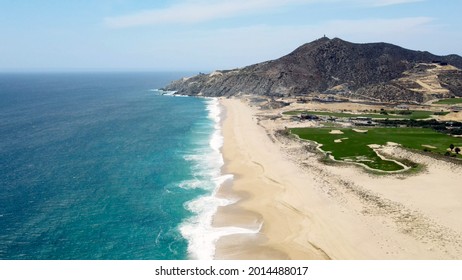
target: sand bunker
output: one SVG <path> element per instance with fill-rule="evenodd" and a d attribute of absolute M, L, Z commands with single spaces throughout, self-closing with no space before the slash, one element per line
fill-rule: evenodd
<path fill-rule="evenodd" d="M 338 130 L 332 130 L 328 133 L 333 134 L 344 134 L 342 131 Z"/>
<path fill-rule="evenodd" d="M 352 130 L 358 133 L 366 133 L 369 131 L 367 130 L 353 129 Z"/>
<path fill-rule="evenodd" d="M 381 145 L 375 144 L 371 144 L 367 146 L 373 149 L 377 149 L 381 147 Z"/>
<path fill-rule="evenodd" d="M 335 143 L 340 143 L 344 140 L 348 140 L 350 138 L 345 137 L 347 138 L 343 138 L 334 140 Z"/>
<path fill-rule="evenodd" d="M 393 142 L 387 142 L 387 145 L 390 146 L 400 146 L 400 144 Z"/>
<path fill-rule="evenodd" d="M 448 148 L 445 150 L 449 152 L 455 153 L 455 150 L 454 149 L 457 148 L 456 146 L 455 148 L 453 149 Z M 459 147 L 458 148 L 462 150 L 462 147 Z M 422 146 L 424 146 L 423 144 Z"/>
<path fill-rule="evenodd" d="M 425 145 L 423 144 L 420 146 L 432 149 L 436 149 L 437 147 L 429 145 Z"/>

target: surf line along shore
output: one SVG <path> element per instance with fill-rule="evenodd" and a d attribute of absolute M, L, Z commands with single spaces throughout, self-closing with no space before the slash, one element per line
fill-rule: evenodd
<path fill-rule="evenodd" d="M 428 181 L 434 172 L 452 172 L 445 166 L 429 164 L 427 172 L 404 180 L 400 177 L 375 177 L 357 167 L 347 166 L 325 166 L 314 157 L 308 158 L 309 165 L 306 169 L 289 157 L 279 141 L 273 141 L 268 135 L 268 123 L 258 124 L 256 115 L 261 112 L 239 99 L 219 99 L 226 115 L 223 124 L 224 143 L 222 150 L 225 162 L 223 173 L 235 175 L 232 184 L 223 185 L 217 195 L 223 197 L 240 198 L 237 203 L 218 208 L 213 220 L 213 227 L 224 227 L 233 226 L 254 229 L 262 225 L 259 234 L 234 234 L 221 237 L 216 244 L 215 259 L 424 259 L 459 259 L 460 244 L 456 234 L 459 230 L 449 216 L 430 205 L 426 199 L 414 200 L 408 206 L 400 188 L 403 183 L 410 185 L 406 191 L 421 192 L 421 182 Z M 452 193 L 452 182 L 458 178 L 443 174 L 448 180 L 447 191 Z M 446 194 L 438 192 L 429 196 L 436 199 Z M 432 239 L 433 232 L 437 236 L 443 235 L 444 240 Z M 415 211 L 421 209 L 424 216 L 428 214 L 428 220 Z M 381 209 L 379 205 L 386 205 L 387 209 Z M 436 219 L 442 224 L 431 223 Z M 419 231 L 424 227 L 431 230 Z M 405 217 L 410 217 L 412 221 L 407 221 Z M 441 197 L 442 202 L 448 199 Z M 366 199 L 361 194 L 367 194 Z"/>
<path fill-rule="evenodd" d="M 302 186 L 306 183 L 291 163 L 284 159 L 277 146 L 272 143 L 262 127 L 258 126 L 254 118 L 254 111 L 240 100 L 234 99 L 221 99 L 221 103 L 225 108 L 226 116 L 223 125 L 224 144 L 222 150 L 225 161 L 225 173 L 234 174 L 233 185 L 223 186 L 218 195 L 225 196 L 237 196 L 241 199 L 235 204 L 219 208 L 213 222 L 214 227 L 233 226 L 254 228 L 263 223 L 260 233 L 256 234 L 241 234 L 224 236 L 217 243 L 215 259 L 329 259 L 328 255 L 308 239 L 313 225 L 310 214 L 304 209 L 306 205 L 299 193 L 304 190 L 297 189 L 296 185 Z"/>

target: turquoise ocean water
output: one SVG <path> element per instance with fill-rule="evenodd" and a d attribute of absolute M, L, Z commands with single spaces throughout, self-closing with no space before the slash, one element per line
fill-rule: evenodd
<path fill-rule="evenodd" d="M 185 97 L 162 96 L 155 90 L 182 75 L 178 73 L 169 74 L 157 73 L 99 74 L 0 74 L 0 259 L 171 259 L 210 258 L 213 253 L 213 241 L 217 233 L 207 233 L 208 223 L 217 205 L 229 203 L 214 198 L 213 194 L 219 184 L 230 177 L 219 174 L 223 161 L 219 150 L 222 141 L 219 123 L 220 110 L 217 100 Z"/>

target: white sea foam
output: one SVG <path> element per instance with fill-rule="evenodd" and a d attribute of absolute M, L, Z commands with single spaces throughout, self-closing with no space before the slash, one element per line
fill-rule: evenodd
<path fill-rule="evenodd" d="M 153 92 L 159 95 L 172 96 L 176 96 L 176 92 L 178 91 L 167 91 L 159 89 L 151 89 L 148 91 Z"/>
<path fill-rule="evenodd" d="M 259 232 L 261 228 L 261 224 L 253 228 L 227 227 L 213 227 L 212 222 L 213 216 L 216 212 L 218 207 L 228 205 L 236 202 L 235 200 L 225 199 L 216 197 L 216 192 L 221 184 L 228 180 L 232 180 L 234 176 L 227 174 L 214 179 L 214 181 L 216 188 L 210 195 L 203 196 L 186 204 L 186 208 L 196 214 L 196 215 L 186 221 L 180 228 L 182 234 L 188 241 L 188 251 L 192 259 L 207 260 L 213 259 L 215 251 L 216 242 L 220 237 L 233 234 L 255 234 Z"/>
<path fill-rule="evenodd" d="M 210 192 L 208 194 L 186 203 L 185 207 L 196 215 L 184 222 L 180 227 L 181 234 L 188 240 L 188 251 L 192 259 L 213 259 L 215 252 L 215 246 L 218 239 L 223 236 L 240 233 L 245 233 L 254 234 L 260 231 L 261 225 L 254 228 L 224 227 L 212 227 L 212 222 L 213 216 L 216 212 L 218 207 L 227 205 L 237 202 L 230 199 L 217 198 L 216 194 L 220 186 L 227 181 L 233 179 L 233 175 L 229 174 L 221 175 L 221 169 L 224 163 L 221 148 L 223 144 L 223 138 L 221 128 L 221 110 L 218 100 L 212 98 L 207 100 L 208 118 L 213 121 L 214 132 L 210 136 L 207 149 L 198 149 L 196 153 L 185 155 L 184 159 L 191 163 L 191 167 L 195 175 L 194 179 L 181 182 L 178 186 L 185 189 L 195 189 L 200 188 Z"/>

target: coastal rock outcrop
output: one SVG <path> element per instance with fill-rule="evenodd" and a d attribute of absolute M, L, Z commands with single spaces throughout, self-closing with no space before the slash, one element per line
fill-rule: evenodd
<path fill-rule="evenodd" d="M 233 70 L 217 71 L 210 74 L 200 74 L 196 76 L 175 81 L 168 85 L 164 89 L 176 91 L 180 94 L 196 96 L 234 96 L 244 94 L 250 94 L 274 97 L 307 96 L 314 94 L 333 94 L 358 99 L 375 100 L 383 102 L 397 101 L 406 102 L 423 102 L 431 99 L 454 96 L 462 96 L 462 57 L 457 55 L 439 56 L 426 52 L 409 50 L 392 44 L 380 43 L 357 44 L 344 41 L 338 38 L 331 39 L 325 37 L 301 46 L 289 54 L 278 59 L 264 62 Z"/>

